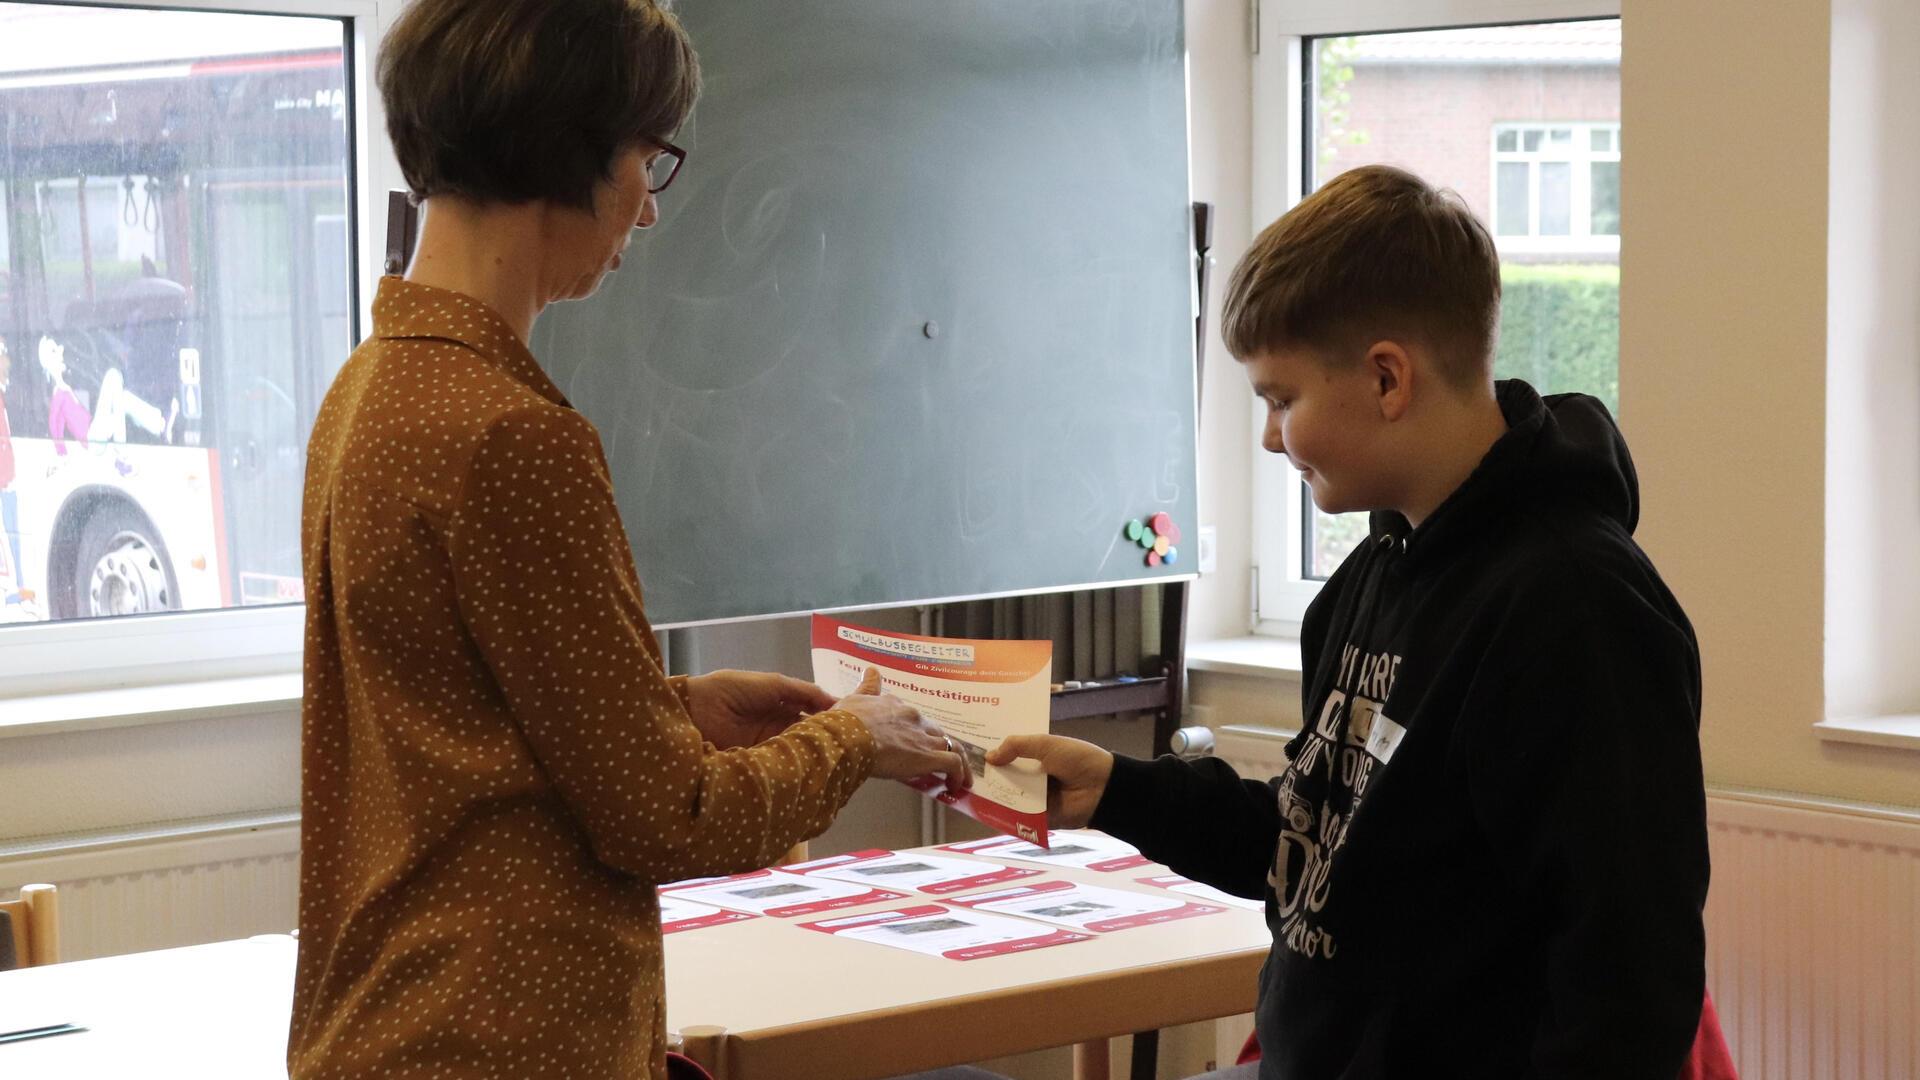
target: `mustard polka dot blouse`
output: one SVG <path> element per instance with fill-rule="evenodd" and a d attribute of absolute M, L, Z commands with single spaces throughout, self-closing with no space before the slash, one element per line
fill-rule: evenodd
<path fill-rule="evenodd" d="M 373 335 L 355 351 L 328 392 L 311 436 L 301 529 L 307 592 L 299 957 L 288 1056 L 292 1078 L 664 1078 L 663 974 L 655 884 L 767 866 L 792 845 L 823 830 L 871 769 L 872 741 L 859 719 L 840 711 L 813 716 L 757 747 L 722 752 L 703 742 L 687 713 L 684 680 L 664 676 L 598 438 L 496 312 L 459 294 L 387 277 L 376 294 Z"/>

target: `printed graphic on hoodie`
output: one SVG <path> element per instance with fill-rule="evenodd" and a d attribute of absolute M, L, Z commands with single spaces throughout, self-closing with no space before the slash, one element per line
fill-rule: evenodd
<path fill-rule="evenodd" d="M 1344 646 L 1334 687 L 1317 708 L 1314 721 L 1296 744 L 1296 755 L 1276 790 L 1282 825 L 1269 877 L 1283 924 L 1278 938 L 1290 950 L 1310 958 L 1332 958 L 1339 944 L 1319 919 L 1328 899 L 1332 859 L 1345 841 L 1347 826 L 1359 808 L 1373 771 L 1391 759 L 1405 731 L 1382 710 L 1391 693 L 1403 657 L 1387 653 L 1371 653 L 1351 643 Z"/>

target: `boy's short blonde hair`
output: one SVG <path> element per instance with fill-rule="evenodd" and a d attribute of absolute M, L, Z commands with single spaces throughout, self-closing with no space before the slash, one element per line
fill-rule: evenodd
<path fill-rule="evenodd" d="M 1491 236 L 1455 192 L 1435 189 L 1406 170 L 1378 165 L 1356 168 L 1335 177 L 1262 232 L 1233 272 L 1225 302 L 1222 333 L 1229 352 L 1243 360 L 1278 348 L 1309 347 L 1331 366 L 1349 363 L 1374 341 L 1415 338 L 1432 349 L 1447 383 L 1462 389 L 1488 377 L 1497 331 L 1501 291 L 1499 258 Z"/>

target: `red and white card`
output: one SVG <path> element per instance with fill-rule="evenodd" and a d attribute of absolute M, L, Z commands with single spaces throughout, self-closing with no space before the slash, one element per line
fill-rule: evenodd
<path fill-rule="evenodd" d="M 923 852 L 897 853 L 881 849 L 871 849 L 782 867 L 787 872 L 827 877 L 850 882 L 906 888 L 933 895 L 942 895 L 999 884 L 1039 874 L 1040 870 L 931 855 Z"/>
<path fill-rule="evenodd" d="M 1043 921 L 1085 932 L 1104 933 L 1224 912 L 1222 907 L 1157 894 L 1111 889 L 1055 880 L 954 898 L 952 902 L 980 911 L 995 912 Z"/>
<path fill-rule="evenodd" d="M 943 845 L 943 849 L 997 859 L 1010 859 L 1052 866 L 1070 866 L 1111 873 L 1154 864 L 1131 845 L 1100 832 L 1091 830 L 1054 831 L 1049 847 L 1041 847 L 1016 839 L 1000 837 Z"/>
<path fill-rule="evenodd" d="M 1053 928 L 1018 919 L 974 911 L 958 910 L 935 903 L 884 911 L 870 912 L 799 924 L 805 928 L 915 952 L 963 961 L 1004 955 L 1092 939 L 1092 935 Z"/>
<path fill-rule="evenodd" d="M 1177 874 L 1136 878 L 1138 882 L 1196 897 L 1205 901 L 1254 910 L 1264 910 L 1264 901 L 1237 896 Z"/>
<path fill-rule="evenodd" d="M 958 796 L 947 792 L 945 778 L 932 774 L 904 782 L 918 791 L 997 830 L 1032 843 L 1047 843 L 1046 777 L 1036 762 L 1024 760 L 1001 766 L 987 764 L 986 754 L 1010 735 L 1047 733 L 1049 726 L 1052 642 L 936 638 L 870 629 L 815 614 L 811 634 L 814 681 L 836 698 L 852 693 L 869 670 L 879 670 L 884 691 L 898 696 L 940 727 L 955 749 L 967 757 L 974 777 L 971 790 Z"/>
<path fill-rule="evenodd" d="M 661 892 L 660 897 L 661 930 L 664 935 L 712 926 L 753 919 L 754 915 L 743 912 L 727 910 L 688 900 L 668 892 Z"/>
<path fill-rule="evenodd" d="M 822 913 L 843 908 L 906 898 L 904 893 L 821 877 L 798 875 L 778 870 L 766 869 L 719 879 L 669 886 L 661 890 L 662 896 L 754 914 L 785 918 Z"/>

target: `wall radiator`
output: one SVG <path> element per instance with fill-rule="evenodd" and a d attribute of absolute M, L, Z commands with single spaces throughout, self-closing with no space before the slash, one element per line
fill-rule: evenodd
<path fill-rule="evenodd" d="M 122 831 L 74 834 L 0 843 L 0 897 L 10 896 L 23 884 L 49 882 L 59 886 L 64 961 L 292 931 L 297 922 L 298 813 L 286 813 L 178 822 Z"/>
<path fill-rule="evenodd" d="M 1713 878 L 1706 914 L 1708 983 L 1743 1080 L 1920 1080 L 1920 812 L 1834 803 L 1786 795 L 1713 790 L 1708 805 Z M 1228 726 L 1218 730 L 1218 754 L 1246 776 L 1277 775 L 1286 735 L 1266 729 Z"/>

